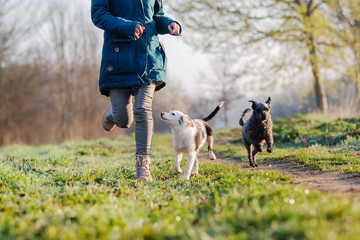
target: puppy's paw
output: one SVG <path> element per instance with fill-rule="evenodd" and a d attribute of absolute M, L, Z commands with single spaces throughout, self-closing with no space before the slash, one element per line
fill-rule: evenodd
<path fill-rule="evenodd" d="M 183 172 L 181 168 L 180 168 L 176 169 L 175 169 L 178 174 L 184 173 Z"/>
<path fill-rule="evenodd" d="M 271 148 L 267 148 L 267 152 L 270 153 L 274 152 L 273 151 L 273 149 Z"/>
<path fill-rule="evenodd" d="M 209 159 L 212 160 L 216 160 L 216 156 L 215 156 L 214 152 L 210 151 L 212 152 L 209 152 Z"/>
<path fill-rule="evenodd" d="M 197 177 L 198 175 L 198 173 L 193 173 L 192 172 L 191 177 Z"/>
<path fill-rule="evenodd" d="M 183 179 L 185 180 L 189 180 L 190 176 L 191 175 L 185 175 L 184 173 Z"/>
<path fill-rule="evenodd" d="M 263 152 L 263 147 L 259 146 L 261 147 L 257 148 L 258 152 Z"/>

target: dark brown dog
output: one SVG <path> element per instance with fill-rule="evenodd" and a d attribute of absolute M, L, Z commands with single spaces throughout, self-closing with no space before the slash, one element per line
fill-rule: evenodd
<path fill-rule="evenodd" d="M 249 162 L 250 166 L 257 167 L 256 154 L 263 151 L 262 145 L 266 142 L 267 144 L 267 152 L 272 153 L 273 144 L 272 127 L 273 125 L 270 113 L 270 108 L 271 98 L 269 97 L 267 101 L 263 103 L 259 103 L 255 101 L 251 100 L 248 102 L 252 102 L 252 106 L 253 112 L 250 118 L 245 122 L 246 116 L 249 111 L 251 111 L 249 108 L 245 110 L 240 119 L 239 123 L 242 127 L 242 136 L 245 147 L 248 153 Z"/>

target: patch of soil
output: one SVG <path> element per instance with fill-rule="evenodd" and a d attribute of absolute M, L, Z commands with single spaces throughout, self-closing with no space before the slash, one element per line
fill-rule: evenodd
<path fill-rule="evenodd" d="M 352 197 L 360 199 L 360 174 L 351 174 L 332 172 L 324 172 L 320 170 L 315 170 L 300 164 L 295 160 L 290 159 L 282 160 L 266 160 L 259 163 L 257 168 L 250 167 L 248 163 L 242 162 L 228 158 L 219 158 L 211 162 L 208 158 L 207 153 L 200 153 L 198 157 L 201 158 L 201 162 L 216 164 L 228 164 L 239 168 L 244 171 L 248 171 L 271 170 L 292 177 L 287 183 L 294 184 L 300 184 L 306 186 L 306 188 L 323 192 L 335 192 L 340 194 L 343 196 Z"/>

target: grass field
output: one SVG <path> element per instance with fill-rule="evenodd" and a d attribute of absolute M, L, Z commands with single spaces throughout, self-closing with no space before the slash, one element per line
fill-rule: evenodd
<path fill-rule="evenodd" d="M 322 193 L 310 190 L 303 186 L 297 186 L 285 183 L 291 177 L 271 171 L 246 172 L 232 166 L 200 163 L 200 175 L 186 182 L 173 170 L 173 154 L 170 134 L 155 134 L 153 145 L 153 160 L 151 168 L 154 183 L 137 183 L 134 157 L 130 156 L 135 152 L 135 143 L 133 135 L 116 138 L 84 142 L 68 142 L 58 145 L 37 146 L 33 147 L 16 145 L 0 148 L 0 239 L 266 239 L 360 239 L 360 203 L 359 199 L 328 193 Z M 355 174 L 360 174 L 360 118 L 356 118 L 327 122 L 316 116 L 300 116 L 290 119 L 280 119 L 274 122 L 275 150 L 273 154 L 263 153 L 259 154 L 259 162 L 270 158 L 280 160 L 290 158 L 307 167 L 319 170 L 345 172 Z M 215 151 L 223 156 L 246 162 L 246 153 L 241 142 L 240 128 L 219 130 L 215 132 Z"/>

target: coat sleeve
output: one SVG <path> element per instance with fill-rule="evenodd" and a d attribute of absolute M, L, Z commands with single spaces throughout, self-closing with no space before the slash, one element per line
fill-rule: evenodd
<path fill-rule="evenodd" d="M 162 2 L 162 0 L 156 0 L 155 2 L 155 6 L 154 11 L 155 9 L 155 14 L 153 17 L 154 20 L 156 24 L 157 30 L 159 34 L 169 34 L 168 25 L 173 22 L 176 22 L 180 27 L 180 34 L 182 30 L 182 29 L 180 24 L 177 22 L 168 17 L 165 16 L 164 13 Z"/>
<path fill-rule="evenodd" d="M 109 7 L 108 0 L 91 0 L 91 17 L 94 25 L 103 30 L 123 35 L 129 38 L 134 39 L 134 35 L 136 26 L 139 23 L 135 21 L 130 21 L 123 18 L 113 16 L 110 11 Z"/>

